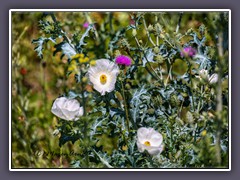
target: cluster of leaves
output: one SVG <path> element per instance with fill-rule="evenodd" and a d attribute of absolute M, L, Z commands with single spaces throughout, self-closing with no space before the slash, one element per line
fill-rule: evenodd
<path fill-rule="evenodd" d="M 226 39 L 228 23 L 227 14 L 209 12 L 205 14 L 167 13 L 140 13 L 134 12 L 132 13 L 102 13 L 96 14 L 84 13 L 84 17 L 89 22 L 93 22 L 87 28 L 83 28 L 79 31 L 68 32 L 64 30 L 65 25 L 64 20 L 60 24 L 54 13 L 44 14 L 38 25 L 45 35 L 32 41 L 36 45 L 35 50 L 40 58 L 44 58 L 43 49 L 50 40 L 54 46 L 53 56 L 60 54 L 60 59 L 68 58 L 67 67 L 74 61 L 70 58 L 75 54 L 83 54 L 91 59 L 107 58 L 113 61 L 117 55 L 122 54 L 131 57 L 133 64 L 122 72 L 117 79 L 114 91 L 102 96 L 96 91 L 92 89 L 84 78 L 89 64 L 77 62 L 78 71 L 65 71 L 66 77 L 70 78 L 71 73 L 75 78 L 75 88 L 64 88 L 65 96 L 77 98 L 85 106 L 86 114 L 77 121 L 73 122 L 60 120 L 55 128 L 59 134 L 59 146 L 63 149 L 68 149 L 67 145 L 73 144 L 81 156 L 73 158 L 72 167 L 79 168 L 181 168 L 228 167 L 228 84 L 228 63 L 226 59 L 228 51 L 226 44 L 223 45 L 224 57 L 219 57 L 217 44 L 220 37 L 214 35 L 222 31 Z M 158 156 L 150 156 L 147 152 L 139 153 L 136 143 L 137 138 L 136 133 L 139 127 L 152 127 L 163 135 L 164 151 Z M 199 72 L 202 68 L 208 70 L 210 74 L 217 72 L 221 78 L 221 84 L 211 84 L 199 78 Z M 190 47 L 197 49 L 197 54 L 193 57 L 180 55 L 184 47 Z M 216 110 L 219 105 L 217 100 L 218 88 L 222 89 L 221 98 L 222 113 Z M 224 16 L 224 22 L 219 31 L 213 24 L 220 20 L 219 16 Z M 196 22 L 190 19 L 202 19 L 202 22 Z M 124 17 L 128 24 L 121 23 Z M 189 25 L 182 29 L 184 23 Z M 201 25 L 190 25 L 195 22 Z M 220 158 L 218 146 L 220 146 Z M 219 142 L 219 132 L 221 133 Z"/>

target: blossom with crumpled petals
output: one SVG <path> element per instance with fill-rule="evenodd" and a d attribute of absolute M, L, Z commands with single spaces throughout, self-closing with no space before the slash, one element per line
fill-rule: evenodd
<path fill-rule="evenodd" d="M 199 77 L 197 76 L 199 78 L 209 82 L 211 84 L 213 84 L 217 82 L 218 80 L 218 74 L 216 73 L 212 74 L 211 76 L 209 75 L 207 70 L 203 69 L 199 71 L 199 75 L 201 75 Z"/>
<path fill-rule="evenodd" d="M 148 128 L 142 127 L 138 129 L 137 134 L 137 143 L 138 149 L 140 152 L 144 152 L 146 150 L 151 155 L 156 155 L 162 152 L 163 148 L 163 143 L 162 145 L 163 138 L 161 134 L 153 129 L 154 128 Z"/>
<path fill-rule="evenodd" d="M 67 120 L 73 120 L 75 121 L 79 119 L 79 117 L 83 115 L 83 107 L 81 107 L 79 102 L 75 99 L 70 99 L 66 97 L 58 97 L 54 102 L 52 106 L 51 112 L 55 115 L 62 119 Z"/>

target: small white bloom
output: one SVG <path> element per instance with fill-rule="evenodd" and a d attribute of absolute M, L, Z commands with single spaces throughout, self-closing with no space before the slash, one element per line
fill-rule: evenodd
<path fill-rule="evenodd" d="M 119 73 L 119 69 L 117 65 L 109 60 L 105 59 L 98 59 L 100 60 L 96 60 L 96 65 L 90 67 L 88 71 L 88 76 L 92 84 L 94 89 L 101 93 L 101 95 L 105 95 L 106 92 L 110 92 L 114 90 L 117 76 Z"/>
<path fill-rule="evenodd" d="M 84 115 L 83 114 L 83 107 L 80 107 L 80 103 L 75 99 L 71 99 L 64 97 L 59 97 L 61 98 L 57 98 L 54 102 L 51 111 L 52 113 L 62 119 L 67 120 L 78 120 L 80 116 Z"/>
<path fill-rule="evenodd" d="M 215 73 L 211 75 L 209 79 L 209 83 L 212 84 L 217 83 L 218 79 L 218 74 Z"/>
<path fill-rule="evenodd" d="M 218 74 L 215 73 L 210 76 L 208 73 L 208 71 L 204 69 L 203 69 L 199 71 L 199 75 L 201 76 L 196 76 L 196 77 L 204 80 L 210 82 L 208 83 L 213 84 L 217 82 L 218 80 Z"/>
<path fill-rule="evenodd" d="M 142 127 L 143 128 L 139 128 L 137 132 L 137 143 L 138 149 L 140 152 L 144 152 L 142 151 L 147 150 L 150 155 L 156 155 L 162 152 L 163 148 L 162 142 L 163 140 L 162 135 L 156 131 L 152 128 L 148 128 Z"/>
<path fill-rule="evenodd" d="M 207 80 L 209 79 L 208 71 L 204 69 L 203 69 L 199 71 L 199 74 L 202 79 Z"/>

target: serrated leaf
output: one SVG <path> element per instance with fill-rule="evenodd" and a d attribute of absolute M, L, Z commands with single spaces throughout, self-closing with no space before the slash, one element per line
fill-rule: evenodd
<path fill-rule="evenodd" d="M 143 101 L 142 103 L 141 96 L 142 96 L 147 93 L 147 89 L 145 89 L 145 86 L 140 87 L 142 88 L 136 90 L 133 95 L 133 97 L 130 102 L 130 103 L 132 106 L 131 110 L 130 111 L 132 115 L 133 120 L 136 124 L 136 122 L 139 116 L 140 105 L 142 105 Z M 145 96 L 146 101 L 147 100 L 150 99 L 150 96 Z"/>
<path fill-rule="evenodd" d="M 144 68 L 148 62 L 155 62 L 153 59 L 153 58 L 155 54 L 152 50 L 153 49 L 148 49 L 145 54 L 146 54 L 146 57 L 143 57 L 142 61 L 143 65 Z"/>
<path fill-rule="evenodd" d="M 81 51 L 82 53 L 82 46 L 84 46 L 88 43 L 84 42 L 84 41 L 86 37 L 89 37 L 89 31 L 94 28 L 94 25 L 92 24 L 90 24 L 82 36 L 80 40 L 78 45 L 76 47 L 80 53 Z"/>
<path fill-rule="evenodd" d="M 36 46 L 34 49 L 36 51 L 38 55 L 41 59 L 43 58 L 43 54 L 42 52 L 44 48 L 43 47 L 44 43 L 46 43 L 50 40 L 51 41 L 55 44 L 56 44 L 55 40 L 50 37 L 49 38 L 41 37 L 35 40 L 32 40 L 32 43 L 37 45 Z"/>

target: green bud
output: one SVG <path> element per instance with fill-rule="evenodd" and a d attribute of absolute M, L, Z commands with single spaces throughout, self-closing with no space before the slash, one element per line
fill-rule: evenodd
<path fill-rule="evenodd" d="M 176 121 L 178 124 L 183 126 L 184 124 L 183 120 L 178 117 L 177 116 Z"/>
<path fill-rule="evenodd" d="M 190 34 L 192 32 L 192 28 L 190 28 L 189 30 L 188 28 L 187 34 Z"/>
<path fill-rule="evenodd" d="M 175 155 L 175 159 L 178 159 L 179 158 L 181 154 L 181 150 L 179 150 Z"/>
<path fill-rule="evenodd" d="M 115 58 L 116 57 L 122 54 L 121 53 L 119 50 L 118 51 L 117 49 L 114 53 Z"/>
<path fill-rule="evenodd" d="M 191 112 L 189 110 L 186 114 L 186 122 L 192 124 L 194 122 L 194 118 Z"/>
<path fill-rule="evenodd" d="M 162 33 L 161 32 L 160 36 L 163 40 L 165 37 L 166 36 Z"/>
<path fill-rule="evenodd" d="M 56 136 L 61 132 L 57 129 L 55 129 L 53 133 L 54 136 Z"/>
<path fill-rule="evenodd" d="M 115 94 L 118 100 L 121 101 L 123 100 L 123 98 L 120 92 L 117 91 Z"/>
<path fill-rule="evenodd" d="M 149 25 L 147 29 L 149 32 L 153 31 L 154 29 L 152 25 Z"/>
<path fill-rule="evenodd" d="M 90 92 L 88 95 L 88 98 L 92 99 L 93 97 L 93 96 Z"/>
<path fill-rule="evenodd" d="M 155 109 L 151 108 L 152 109 L 148 109 L 147 112 L 148 114 L 153 115 L 155 113 Z"/>
<path fill-rule="evenodd" d="M 182 92 L 181 94 L 184 98 L 189 96 L 188 95 L 186 92 Z"/>
<path fill-rule="evenodd" d="M 126 89 L 130 90 L 131 88 L 130 84 L 128 83 L 125 85 Z"/>
<path fill-rule="evenodd" d="M 108 50 L 107 52 L 111 57 L 113 54 L 112 50 Z"/>
<path fill-rule="evenodd" d="M 85 83 L 89 80 L 88 79 L 87 77 L 83 77 L 82 80 L 83 83 Z"/>
<path fill-rule="evenodd" d="M 153 50 L 154 53 L 157 54 L 161 51 L 160 50 L 159 47 L 156 46 Z"/>
<path fill-rule="evenodd" d="M 163 57 L 160 55 L 158 55 L 154 57 L 154 60 L 158 62 L 160 64 L 164 63 L 163 62 Z"/>
<path fill-rule="evenodd" d="M 134 29 L 132 30 L 132 34 L 134 37 L 138 34 L 137 33 L 136 29 Z"/>

